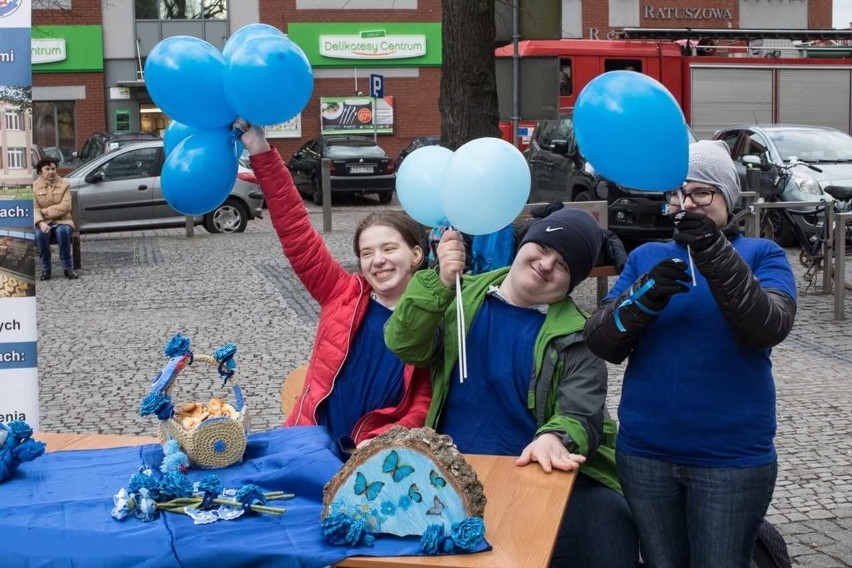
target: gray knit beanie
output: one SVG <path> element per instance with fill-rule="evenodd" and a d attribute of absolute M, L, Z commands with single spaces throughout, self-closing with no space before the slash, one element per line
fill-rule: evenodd
<path fill-rule="evenodd" d="M 586 278 L 591 271 L 597 259 L 603 240 L 603 232 L 595 218 L 590 213 L 579 209 L 565 208 L 556 211 L 531 225 L 522 239 L 521 245 L 531 242 L 543 244 L 557 251 L 563 258 L 569 269 L 570 275 L 570 284 L 569 293 Z"/>
<path fill-rule="evenodd" d="M 726 143 L 722 141 L 714 141 L 702 140 L 690 145 L 689 154 L 689 167 L 686 180 L 708 184 L 718 188 L 724 196 L 728 212 L 731 212 L 738 199 L 740 192 L 740 179 Z"/>

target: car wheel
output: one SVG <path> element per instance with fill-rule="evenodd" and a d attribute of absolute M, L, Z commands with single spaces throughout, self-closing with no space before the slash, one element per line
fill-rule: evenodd
<path fill-rule="evenodd" d="M 313 177 L 311 181 L 311 198 L 313 203 L 318 206 L 323 204 L 323 200 L 321 184 L 319 182 L 318 178 Z"/>
<path fill-rule="evenodd" d="M 591 196 L 589 190 L 582 188 L 578 188 L 580 189 L 576 190 L 572 201 L 577 202 L 591 201 Z"/>
<path fill-rule="evenodd" d="M 394 194 L 392 190 L 389 192 L 381 193 L 377 194 L 378 198 L 380 204 L 386 205 L 391 203 Z"/>
<path fill-rule="evenodd" d="M 204 216 L 204 226 L 207 231 L 211 233 L 240 233 L 245 231 L 248 221 L 248 212 L 246 206 L 238 200 L 233 198 L 229 198 L 221 205 L 211 212 Z"/>

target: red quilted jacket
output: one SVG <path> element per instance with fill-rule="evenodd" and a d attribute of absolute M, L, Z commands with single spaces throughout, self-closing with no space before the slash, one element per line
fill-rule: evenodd
<path fill-rule="evenodd" d="M 292 268 L 307 290 L 321 306 L 319 323 L 303 390 L 291 415 L 286 418 L 285 426 L 316 425 L 317 406 L 331 393 L 336 378 L 346 358 L 355 334 L 366 313 L 371 293 L 371 287 L 360 274 L 349 274 L 332 256 L 310 221 L 304 205 L 291 177 L 276 149 L 250 157 L 252 166 L 265 197 L 273 225 Z M 429 371 L 406 365 L 404 369 L 404 392 L 399 406 L 373 410 L 361 418 L 350 435 L 356 443 L 373 438 L 395 425 L 410 427 L 423 427 L 431 398 Z"/>

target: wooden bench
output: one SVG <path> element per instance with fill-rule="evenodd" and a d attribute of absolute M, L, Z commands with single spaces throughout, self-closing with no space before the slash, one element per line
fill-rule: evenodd
<path fill-rule="evenodd" d="M 79 200 L 76 191 L 71 191 L 72 199 L 72 208 L 71 213 L 74 224 L 74 228 L 72 234 L 71 248 L 73 267 L 76 271 L 82 267 L 81 258 L 80 235 L 79 227 L 80 225 L 79 204 Z M 51 244 L 57 244 L 55 233 L 51 231 Z"/>
<path fill-rule="evenodd" d="M 563 202 L 564 207 L 569 208 L 581 209 L 587 211 L 593 215 L 598 222 L 602 229 L 608 229 L 608 210 L 606 201 L 585 201 L 581 202 Z M 589 276 L 597 279 L 597 300 L 598 305 L 606 295 L 609 288 L 608 278 L 618 276 L 618 272 L 614 265 L 599 265 L 594 267 Z M 526 205 L 519 216 L 515 220 L 512 224 L 519 224 L 531 218 L 531 211 L 539 207 L 544 207 L 548 203 L 532 203 Z"/>

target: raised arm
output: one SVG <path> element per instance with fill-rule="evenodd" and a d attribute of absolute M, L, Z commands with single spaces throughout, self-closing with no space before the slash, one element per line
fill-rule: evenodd
<path fill-rule="evenodd" d="M 270 147 L 260 127 L 250 126 L 242 136 L 242 142 L 251 155 L 252 166 L 265 197 L 274 228 L 281 243 L 282 248 L 294 271 L 309 293 L 321 304 L 325 304 L 336 295 L 336 285 L 347 278 L 348 274 L 333 257 L 321 237 L 312 224 L 290 173 L 276 149 Z M 240 126 L 240 120 L 234 126 Z"/>

